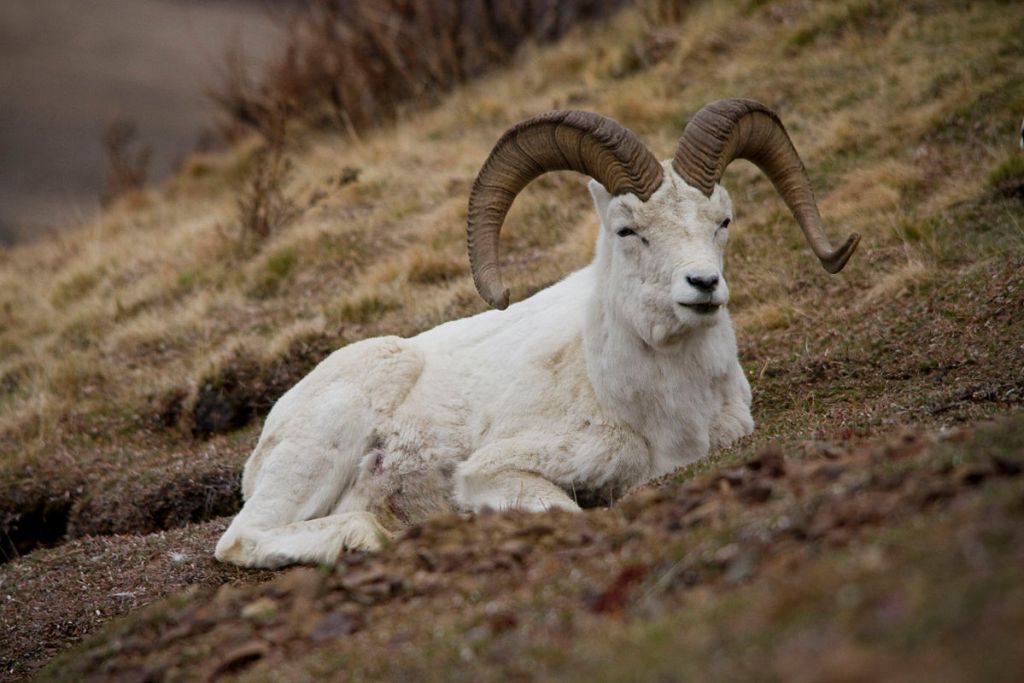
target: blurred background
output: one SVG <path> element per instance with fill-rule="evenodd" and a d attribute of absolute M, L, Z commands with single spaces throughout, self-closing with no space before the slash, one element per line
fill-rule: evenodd
<path fill-rule="evenodd" d="M 300 121 L 311 128 L 339 130 L 350 134 L 436 101 L 440 94 L 509 60 L 524 40 L 544 42 L 558 38 L 577 22 L 606 16 L 624 4 L 624 0 L 453 0 L 447 2 L 320 0 L 91 0 L 17 0 L 0 3 L 0 152 L 0 245 L 21 242 L 92 219 L 98 207 L 125 193 L 164 179 L 187 155 L 255 133 L 277 142 L 286 121 Z"/>
<path fill-rule="evenodd" d="M 134 154 L 147 156 L 146 171 L 149 181 L 163 178 L 191 149 L 210 143 L 215 106 L 206 94 L 222 78 L 228 52 L 244 55 L 245 64 L 254 69 L 271 55 L 280 37 L 279 18 L 288 7 L 302 4 L 300 0 L 89 0 L 6 0 L 0 4 L 0 226 L 0 245 L 25 241 L 63 226 L 78 224 L 94 215 L 105 192 L 107 155 L 104 144 L 134 145 Z"/>

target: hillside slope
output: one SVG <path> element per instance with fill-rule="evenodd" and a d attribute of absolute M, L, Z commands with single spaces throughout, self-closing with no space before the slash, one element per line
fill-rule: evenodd
<path fill-rule="evenodd" d="M 632 674 L 807 679 L 850 677 L 1006 676 L 1024 663 L 1019 635 L 1024 616 L 1019 562 L 1024 551 L 1021 422 L 1024 393 L 1024 168 L 1014 135 L 1024 106 L 1024 10 L 1014 4 L 854 0 L 823 4 L 787 1 L 694 4 L 677 25 L 654 21 L 651 9 L 628 9 L 604 26 L 577 31 L 554 47 L 526 51 L 510 69 L 458 91 L 437 107 L 356 139 L 291 130 L 285 150 L 293 166 L 281 198 L 292 220 L 263 238 L 246 231 L 237 206 L 262 158 L 254 142 L 223 156 L 195 158 L 165 187 L 126 198 L 92 226 L 38 245 L 0 251 L 0 529 L 6 563 L 0 566 L 0 660 L 8 676 L 22 676 L 85 634 L 108 629 L 47 671 L 67 679 L 248 672 L 259 679 L 279 667 L 298 680 L 345 668 L 371 678 L 442 678 L 457 668 L 469 679 L 539 676 L 617 680 Z M 493 142 L 512 123 L 553 107 L 585 108 L 615 117 L 667 157 L 687 118 L 708 100 L 749 96 L 778 109 L 805 161 L 831 234 L 862 233 L 862 246 L 841 277 L 821 273 L 767 179 L 740 163 L 725 176 L 737 210 L 727 267 L 741 356 L 754 388 L 755 434 L 737 446 L 609 509 L 571 518 L 506 516 L 428 522 L 376 558 L 346 557 L 335 571 L 241 572 L 212 562 L 211 544 L 239 504 L 238 474 L 269 404 L 333 347 L 382 332 L 405 334 L 484 309 L 468 275 L 463 240 L 468 186 Z M 505 231 L 503 258 L 515 298 L 525 296 L 588 261 L 597 228 L 581 178 L 557 173 L 537 182 L 517 200 Z M 108 620 L 190 587 L 190 591 L 109 627 Z M 253 585 L 212 590 L 226 581 Z"/>

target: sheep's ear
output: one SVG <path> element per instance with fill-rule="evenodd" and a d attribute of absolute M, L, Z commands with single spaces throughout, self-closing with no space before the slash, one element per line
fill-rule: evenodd
<path fill-rule="evenodd" d="M 591 179 L 588 184 L 588 188 L 593 198 L 596 210 L 603 223 L 605 222 L 608 206 L 612 198 L 611 194 L 606 190 L 602 184 L 595 180 Z"/>

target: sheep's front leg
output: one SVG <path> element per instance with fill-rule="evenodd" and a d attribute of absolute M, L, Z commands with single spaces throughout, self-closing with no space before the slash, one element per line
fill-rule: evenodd
<path fill-rule="evenodd" d="M 455 501 L 461 507 L 475 511 L 486 509 L 504 510 L 511 509 L 539 512 L 554 508 L 579 511 L 579 506 L 558 486 L 541 475 L 553 454 L 534 440 L 509 439 L 492 444 L 478 450 L 468 459 L 459 465 L 455 473 Z"/>
<path fill-rule="evenodd" d="M 733 370 L 725 379 L 722 385 L 722 407 L 712 422 L 709 435 L 711 448 L 719 448 L 727 446 L 736 440 L 753 432 L 754 424 L 750 409 L 752 400 L 751 388 L 741 366 L 737 361 Z"/>

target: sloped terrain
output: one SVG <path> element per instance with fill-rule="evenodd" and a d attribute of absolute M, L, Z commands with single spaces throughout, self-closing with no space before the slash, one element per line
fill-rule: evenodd
<path fill-rule="evenodd" d="M 51 664 L 44 677 L 138 680 L 235 674 L 255 678 L 576 678 L 915 679 L 1011 678 L 1021 666 L 1022 404 L 1024 400 L 1024 172 L 1015 143 L 1024 92 L 1020 70 L 1024 13 L 1014 4 L 851 2 L 695 3 L 677 23 L 659 22 L 652 7 L 629 8 L 605 25 L 577 30 L 556 46 L 523 52 L 509 70 L 460 89 L 437 106 L 358 139 L 290 129 L 285 149 L 293 169 L 282 189 L 295 217 L 258 240 L 246 233 L 237 202 L 261 157 L 252 143 L 219 157 L 196 157 L 168 186 L 124 199 L 93 226 L 37 246 L 0 251 L 0 538 L 7 563 L 0 565 L 0 658 L 6 676 L 22 677 L 86 635 L 99 633 Z M 768 182 L 742 163 L 725 176 L 738 213 L 727 266 L 740 351 L 754 390 L 755 435 L 679 474 L 584 515 L 506 515 L 428 520 L 376 557 L 345 556 L 336 568 L 247 573 L 213 563 L 211 545 L 238 504 L 238 474 L 269 404 L 333 347 L 382 332 L 410 333 L 483 308 L 469 278 L 462 245 L 468 185 L 491 145 L 508 125 L 547 108 L 573 105 L 614 116 L 667 156 L 687 117 L 708 100 L 739 94 L 777 108 L 808 165 L 830 234 L 863 233 L 861 249 L 838 278 L 820 272 Z M 538 181 L 517 200 L 502 240 L 513 297 L 525 296 L 588 260 L 596 227 L 581 180 L 560 173 Z"/>
<path fill-rule="evenodd" d="M 1014 680 L 1024 662 L 1024 649 L 1016 637 L 1024 620 L 1024 593 L 1018 576 L 1024 538 L 1024 421 L 1018 418 L 982 428 L 944 433 L 940 439 L 914 434 L 824 457 L 770 448 L 734 467 L 640 491 L 609 510 L 590 513 L 437 518 L 413 529 L 379 556 L 347 555 L 333 570 L 294 569 L 263 585 L 181 597 L 110 630 L 46 672 L 64 680 L 194 680 L 235 672 L 258 681 L 272 676 L 298 680 L 330 674 L 342 678 L 392 680 L 494 680 L 556 677 L 584 680 L 673 680 L 711 674 L 733 678 L 829 677 L 829 673 L 922 680 Z M 893 663 L 902 648 L 916 650 L 913 665 Z"/>

